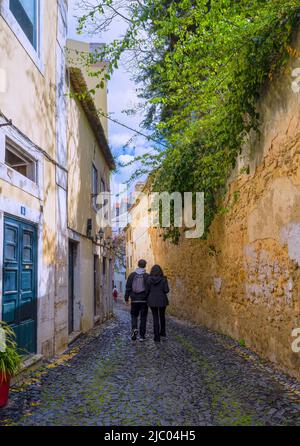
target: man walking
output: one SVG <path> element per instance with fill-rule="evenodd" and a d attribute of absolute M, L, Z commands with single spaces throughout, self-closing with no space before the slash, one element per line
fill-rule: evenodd
<path fill-rule="evenodd" d="M 138 319 L 140 315 L 140 328 L 139 326 L 140 342 L 145 340 L 147 317 L 148 313 L 147 296 L 147 280 L 149 276 L 146 272 L 146 261 L 141 259 L 138 263 L 138 268 L 134 272 L 130 274 L 127 280 L 126 286 L 125 299 L 126 304 L 129 304 L 129 296 L 131 299 L 131 316 L 132 330 L 131 337 L 134 342 L 137 338 L 138 332 Z"/>

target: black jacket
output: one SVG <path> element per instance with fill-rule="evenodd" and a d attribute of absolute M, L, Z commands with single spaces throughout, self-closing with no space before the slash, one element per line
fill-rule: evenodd
<path fill-rule="evenodd" d="M 150 307 L 166 307 L 169 303 L 167 295 L 170 292 L 167 278 L 163 276 L 149 276 L 147 282 L 147 293 L 148 297 L 147 302 Z"/>
<path fill-rule="evenodd" d="M 147 282 L 149 275 L 149 274 L 145 272 L 144 275 L 145 291 L 140 293 L 134 293 L 132 290 L 133 280 L 135 276 L 138 273 L 134 272 L 129 275 L 129 276 L 127 280 L 125 296 L 124 296 L 126 303 L 129 299 L 129 297 L 131 298 L 131 302 L 146 302 L 147 300 Z"/>

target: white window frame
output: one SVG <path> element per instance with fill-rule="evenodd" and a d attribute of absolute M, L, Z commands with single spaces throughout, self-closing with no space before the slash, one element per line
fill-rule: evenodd
<path fill-rule="evenodd" d="M 32 168 L 33 168 L 33 179 L 26 175 L 23 177 L 27 178 L 36 184 L 38 183 L 37 172 L 37 163 L 36 159 L 28 155 L 22 148 L 13 141 L 8 138 L 6 138 L 5 145 L 5 164 L 12 169 L 18 172 L 15 168 L 9 165 L 6 161 L 6 154 L 8 150 L 10 152 L 22 160 L 26 163 L 31 163 L 33 164 Z"/>
<path fill-rule="evenodd" d="M 43 36 L 44 0 L 37 0 L 37 49 L 34 48 L 20 25 L 11 11 L 9 5 L 9 0 L 0 0 L 0 13 L 3 18 L 27 53 L 41 73 L 44 74 L 43 48 Z"/>
<path fill-rule="evenodd" d="M 44 160 L 44 156 L 34 144 L 32 143 L 14 128 L 10 126 L 0 128 L 0 178 L 6 182 L 41 200 L 44 200 L 44 177 L 43 172 Z M 34 182 L 28 178 L 11 168 L 5 163 L 6 140 L 8 140 L 21 149 L 24 155 L 36 162 L 36 182 Z M 0 124 L 6 122 L 0 118 Z"/>

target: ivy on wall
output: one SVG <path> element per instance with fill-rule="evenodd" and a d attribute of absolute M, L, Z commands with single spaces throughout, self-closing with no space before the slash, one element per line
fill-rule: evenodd
<path fill-rule="evenodd" d="M 300 2 L 295 0 L 131 0 L 124 2 L 117 0 L 101 0 L 96 7 L 87 8 L 87 13 L 80 19 L 79 31 L 88 26 L 101 31 L 111 24 L 114 18 L 121 15 L 127 26 L 123 38 L 115 40 L 95 55 L 96 59 L 104 58 L 110 61 L 106 78 L 116 69 L 121 58 L 125 56 L 134 73 L 134 77 L 140 86 L 140 95 L 144 102 L 145 119 L 143 124 L 157 140 L 163 142 L 164 148 L 157 146 L 152 153 L 138 159 L 141 167 L 136 174 L 148 172 L 152 175 L 153 188 L 157 191 L 205 191 L 205 227 L 207 231 L 217 211 L 226 187 L 228 177 L 235 163 L 246 134 L 252 129 L 258 130 L 259 122 L 256 105 L 266 84 L 284 71 L 292 50 L 290 45 L 300 22 Z M 176 239 L 178 232 L 170 231 L 165 235 Z"/>

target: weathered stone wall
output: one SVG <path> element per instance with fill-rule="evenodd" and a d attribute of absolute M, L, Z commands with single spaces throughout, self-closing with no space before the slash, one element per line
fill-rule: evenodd
<path fill-rule="evenodd" d="M 215 218 L 207 241 L 183 239 L 179 246 L 164 242 L 156 230 L 151 230 L 151 241 L 155 262 L 161 264 L 170 279 L 171 289 L 170 302 L 170 312 L 180 317 L 195 321 L 239 340 L 244 339 L 247 346 L 274 362 L 282 369 L 300 378 L 300 354 L 292 351 L 291 344 L 294 339 L 291 334 L 293 328 L 300 327 L 300 96 L 292 90 L 292 69 L 300 66 L 300 59 L 292 59 L 290 68 L 282 78 L 271 83 L 266 90 L 259 106 L 262 118 L 261 136 L 250 135 L 230 181 L 226 202 L 228 212 Z M 300 48 L 299 38 L 293 47 Z"/>

